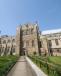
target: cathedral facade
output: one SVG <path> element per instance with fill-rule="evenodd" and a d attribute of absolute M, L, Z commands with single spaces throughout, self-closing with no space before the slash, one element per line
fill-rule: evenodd
<path fill-rule="evenodd" d="M 8 35 L 2 36 L 0 38 L 0 56 L 7 55 L 11 55 L 9 54 L 13 55 L 17 55 L 15 54 L 20 55 L 26 55 L 31 54 L 44 55 L 48 55 L 61 56 L 61 32 L 57 33 L 48 34 L 44 35 L 41 33 L 40 34 L 39 28 L 37 23 L 31 24 L 33 23 L 26 23 L 28 24 L 19 25 L 16 29 L 16 35 L 14 36 L 6 36 Z"/>

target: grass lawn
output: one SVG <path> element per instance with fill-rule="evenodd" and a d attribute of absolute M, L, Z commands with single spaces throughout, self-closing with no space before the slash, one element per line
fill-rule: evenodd
<path fill-rule="evenodd" d="M 7 73 L 10 69 L 16 62 L 18 58 L 18 56 L 0 56 L 0 76 L 6 76 Z"/>
<path fill-rule="evenodd" d="M 44 61 L 48 61 L 50 63 L 56 64 L 61 66 L 61 56 L 51 56 L 45 57 L 39 56 L 36 58 L 40 59 Z"/>
<path fill-rule="evenodd" d="M 61 65 L 61 56 L 49 56 L 48 59 L 48 61 L 54 64 Z"/>

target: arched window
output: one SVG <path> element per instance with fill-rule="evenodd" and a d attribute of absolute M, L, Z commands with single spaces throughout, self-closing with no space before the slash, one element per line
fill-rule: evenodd
<path fill-rule="evenodd" d="M 52 44 L 51 40 L 48 40 L 48 44 L 50 48 L 52 45 Z"/>
<path fill-rule="evenodd" d="M 15 39 L 13 39 L 12 42 L 15 42 Z"/>
<path fill-rule="evenodd" d="M 42 42 L 40 40 L 39 44 L 42 49 Z"/>
<path fill-rule="evenodd" d="M 58 52 L 61 50 L 57 49 L 57 53 Z"/>
<path fill-rule="evenodd" d="M 4 40 L 3 43 L 4 45 L 6 42 L 6 40 Z"/>
<path fill-rule="evenodd" d="M 57 45 L 59 45 L 58 40 L 59 39 L 55 39 L 56 46 Z"/>
<path fill-rule="evenodd" d="M 12 42 L 10 41 L 12 40 L 8 40 L 8 43 Z"/>

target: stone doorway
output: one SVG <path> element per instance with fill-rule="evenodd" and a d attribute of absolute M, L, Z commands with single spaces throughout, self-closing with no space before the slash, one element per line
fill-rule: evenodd
<path fill-rule="evenodd" d="M 20 52 L 20 56 L 22 56 L 26 55 L 24 47 Z"/>

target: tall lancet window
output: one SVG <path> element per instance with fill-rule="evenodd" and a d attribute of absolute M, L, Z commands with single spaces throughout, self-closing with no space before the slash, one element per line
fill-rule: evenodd
<path fill-rule="evenodd" d="M 59 45 L 58 39 L 55 39 L 56 46 L 57 45 Z"/>

